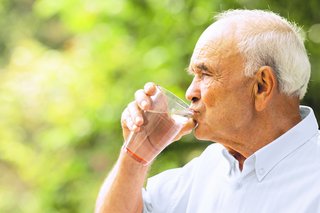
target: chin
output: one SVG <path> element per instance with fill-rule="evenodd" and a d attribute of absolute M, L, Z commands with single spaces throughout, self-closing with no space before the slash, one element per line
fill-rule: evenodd
<path fill-rule="evenodd" d="M 197 125 L 197 126 L 194 130 L 194 135 L 196 139 L 201 140 L 206 140 L 206 134 L 204 134 L 204 130 L 203 132 L 201 128 L 199 128 L 199 125 Z"/>
<path fill-rule="evenodd" d="M 194 133 L 193 133 L 196 139 L 200 140 L 209 141 L 213 141 L 212 138 L 212 130 L 210 130 L 206 128 L 203 128 L 205 127 L 198 124 L 196 128 L 194 129 Z"/>

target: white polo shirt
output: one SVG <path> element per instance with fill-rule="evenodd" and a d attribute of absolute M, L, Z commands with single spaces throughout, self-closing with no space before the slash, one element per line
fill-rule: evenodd
<path fill-rule="evenodd" d="M 209 212 L 228 213 L 311 213 L 320 212 L 320 139 L 317 122 L 311 107 L 300 106 L 300 112 L 303 120 L 284 134 L 266 146 L 262 148 L 245 160 L 242 171 L 240 171 L 238 162 L 222 145 L 216 144 L 211 145 L 198 157 L 194 159 L 182 168 L 169 170 L 164 172 L 149 179 L 146 190 L 143 190 L 144 212 L 161 213 L 205 213 Z"/>

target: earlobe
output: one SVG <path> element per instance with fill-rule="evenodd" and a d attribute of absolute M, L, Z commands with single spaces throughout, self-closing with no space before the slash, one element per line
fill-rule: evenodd
<path fill-rule="evenodd" d="M 261 111 L 265 109 L 270 101 L 276 88 L 277 83 L 275 75 L 271 67 L 267 66 L 262 66 L 259 70 L 255 75 L 256 82 L 255 83 L 254 89 L 255 103 L 255 107 L 257 111 Z"/>

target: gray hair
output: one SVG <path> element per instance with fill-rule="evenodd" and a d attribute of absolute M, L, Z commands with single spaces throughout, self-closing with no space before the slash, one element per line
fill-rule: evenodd
<path fill-rule="evenodd" d="M 239 51 L 244 56 L 245 62 L 245 76 L 252 76 L 262 66 L 270 66 L 274 71 L 278 81 L 280 91 L 289 96 L 296 96 L 302 99 L 306 93 L 311 71 L 310 64 L 304 44 L 303 30 L 293 23 L 291 23 L 273 12 L 258 10 L 229 10 L 215 16 L 216 20 L 237 21 L 237 27 L 236 32 Z"/>

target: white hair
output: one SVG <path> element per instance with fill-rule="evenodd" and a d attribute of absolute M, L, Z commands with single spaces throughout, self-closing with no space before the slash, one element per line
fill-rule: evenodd
<path fill-rule="evenodd" d="M 236 34 L 238 46 L 240 53 L 243 54 L 245 61 L 245 76 L 252 76 L 262 66 L 270 66 L 275 72 L 278 82 L 280 91 L 287 95 L 296 96 L 302 99 L 306 93 L 311 71 L 310 64 L 304 44 L 303 32 L 301 28 L 272 12 L 259 10 L 231 10 L 218 14 L 215 18 L 222 21 L 224 20 L 233 22 L 236 21 L 237 25 Z"/>

